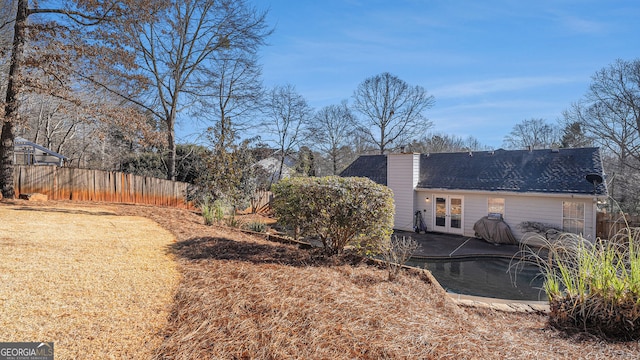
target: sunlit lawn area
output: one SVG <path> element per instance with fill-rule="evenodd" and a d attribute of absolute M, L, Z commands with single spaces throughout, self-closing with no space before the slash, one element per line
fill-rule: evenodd
<path fill-rule="evenodd" d="M 174 260 L 166 252 L 167 247 L 174 242 L 174 237 L 151 220 L 140 217 L 118 216 L 106 209 L 60 208 L 10 206 L 0 206 L 0 341 L 54 341 L 55 359 L 99 359 L 118 358 L 139 359 L 150 358 L 162 340 L 158 333 L 164 328 L 179 276 Z"/>

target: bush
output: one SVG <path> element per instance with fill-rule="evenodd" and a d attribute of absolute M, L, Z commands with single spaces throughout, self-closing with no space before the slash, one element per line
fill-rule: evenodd
<path fill-rule="evenodd" d="M 392 240 L 385 244 L 382 249 L 382 256 L 388 271 L 388 279 L 393 280 L 396 278 L 401 268 L 412 255 L 418 249 L 419 245 L 417 241 L 410 237 L 405 237 L 399 238 L 395 235 Z"/>
<path fill-rule="evenodd" d="M 380 251 L 379 246 L 388 241 L 392 232 L 394 207 L 391 189 L 365 178 L 347 178 L 330 176 L 319 178 L 291 178 L 282 180 L 271 187 L 274 195 L 272 207 L 281 224 L 288 228 L 295 236 L 316 237 L 321 240 L 325 250 L 330 254 L 339 254 L 348 243 L 365 249 L 372 253 Z"/>
<path fill-rule="evenodd" d="M 609 241 L 601 240 L 592 243 L 575 234 L 563 234 L 561 242 L 550 244 L 548 258 L 538 257 L 540 263 L 543 267 L 545 278 L 544 287 L 550 301 L 550 323 L 557 328 L 569 331 L 584 331 L 611 340 L 640 340 L 640 247 L 637 243 L 640 235 L 640 229 L 626 229 Z"/>

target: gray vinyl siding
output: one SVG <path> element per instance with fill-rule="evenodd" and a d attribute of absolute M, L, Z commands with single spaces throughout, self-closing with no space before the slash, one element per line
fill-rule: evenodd
<path fill-rule="evenodd" d="M 422 216 L 424 221 L 427 226 L 427 231 L 433 231 L 433 194 L 429 192 L 417 191 L 415 193 L 415 209 L 414 213 L 419 210 L 422 212 Z M 425 199 L 429 197 L 430 201 L 428 203 Z"/>
<path fill-rule="evenodd" d="M 534 221 L 554 225 L 562 229 L 562 206 L 564 201 L 580 202 L 585 204 L 585 227 L 583 236 L 588 239 L 594 239 L 596 230 L 595 215 L 595 207 L 591 198 L 551 197 L 544 197 L 543 195 L 531 196 L 496 194 L 478 194 L 467 192 L 455 192 L 431 191 L 422 189 L 415 194 L 416 209 L 424 210 L 423 215 L 429 231 L 433 231 L 433 197 L 443 195 L 458 196 L 463 198 L 463 227 L 465 236 L 475 236 L 474 225 L 478 220 L 488 214 L 488 198 L 493 197 L 505 199 L 505 208 L 504 219 L 511 229 L 515 239 L 521 239 L 523 234 L 519 225 L 525 221 Z M 429 196 L 430 202 L 424 201 Z"/>
<path fill-rule="evenodd" d="M 396 229 L 409 231 L 413 230 L 414 198 L 415 187 L 418 181 L 419 167 L 419 154 L 390 154 L 388 157 L 387 168 L 388 178 L 387 180 L 388 186 L 394 193 L 395 210 L 394 223 L 394 228 Z"/>
<path fill-rule="evenodd" d="M 488 197 L 486 195 L 466 194 L 464 196 L 464 208 L 463 208 L 465 223 L 463 224 L 464 228 L 464 236 L 475 236 L 475 232 L 473 229 L 474 224 L 481 218 L 487 215 L 487 201 Z"/>

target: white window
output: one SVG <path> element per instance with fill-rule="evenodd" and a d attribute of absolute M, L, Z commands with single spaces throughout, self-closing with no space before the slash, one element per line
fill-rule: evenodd
<path fill-rule="evenodd" d="M 584 203 L 570 202 L 563 202 L 563 231 L 578 234 L 584 234 L 585 212 Z"/>
<path fill-rule="evenodd" d="M 504 217 L 505 213 L 505 199 L 503 198 L 488 198 L 488 214 L 500 214 L 501 217 Z"/>

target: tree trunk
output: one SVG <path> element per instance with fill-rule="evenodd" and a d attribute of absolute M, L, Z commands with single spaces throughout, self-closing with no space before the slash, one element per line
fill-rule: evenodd
<path fill-rule="evenodd" d="M 175 123 L 173 119 L 169 119 L 168 124 L 169 126 L 167 132 L 167 138 L 169 150 L 168 158 L 167 171 L 167 179 L 170 180 L 175 181 L 176 177 L 176 170 L 175 172 L 176 164 L 176 153 L 175 132 L 174 125 Z"/>
<path fill-rule="evenodd" d="M 26 20 L 28 16 L 28 5 L 27 0 L 18 0 L 16 19 L 14 27 L 14 36 L 6 95 L 6 104 L 2 127 L 2 132 L 0 136 L 0 190 L 4 198 L 13 199 L 15 195 L 13 170 L 14 152 L 14 142 L 15 138 L 14 129 L 14 125 L 18 118 L 18 78 L 20 75 L 20 69 L 23 58 L 25 35 Z"/>
<path fill-rule="evenodd" d="M 286 155 L 284 148 L 282 146 L 281 150 L 281 154 L 279 167 L 277 181 L 281 180 L 283 175 L 282 173 L 284 168 L 284 164 Z"/>

